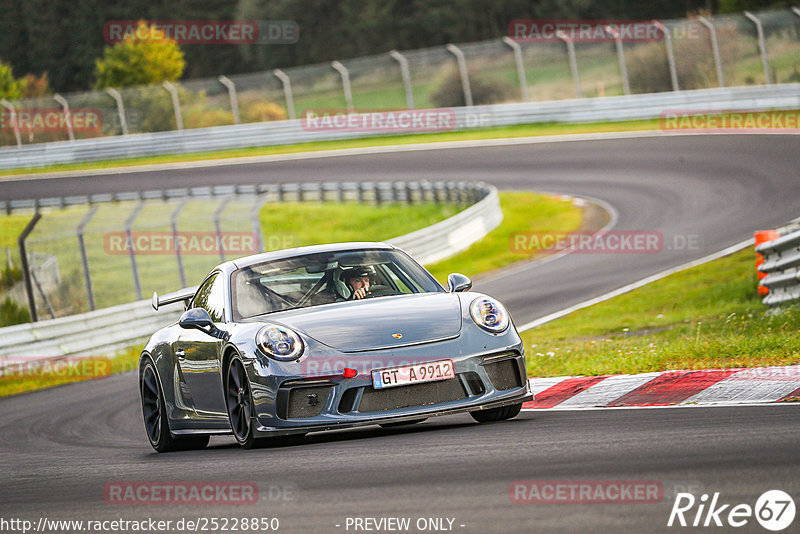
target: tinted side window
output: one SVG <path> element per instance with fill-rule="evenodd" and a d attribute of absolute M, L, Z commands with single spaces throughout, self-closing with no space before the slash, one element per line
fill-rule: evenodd
<path fill-rule="evenodd" d="M 222 322 L 224 315 L 224 307 L 223 278 L 219 274 L 215 274 L 205 282 L 198 290 L 193 301 L 193 306 L 202 308 L 206 310 L 215 322 Z"/>

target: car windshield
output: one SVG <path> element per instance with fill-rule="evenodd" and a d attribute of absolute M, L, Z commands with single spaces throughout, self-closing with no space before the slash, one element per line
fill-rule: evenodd
<path fill-rule="evenodd" d="M 309 254 L 260 263 L 234 271 L 231 280 L 231 296 L 234 321 L 283 310 L 308 307 L 361 298 L 376 298 L 395 295 L 445 291 L 427 271 L 400 251 L 365 249 Z M 357 294 L 354 287 L 367 286 Z"/>

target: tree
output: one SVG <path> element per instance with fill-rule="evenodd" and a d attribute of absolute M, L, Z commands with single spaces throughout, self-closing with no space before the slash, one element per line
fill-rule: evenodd
<path fill-rule="evenodd" d="M 52 94 L 47 73 L 46 73 L 39 77 L 32 74 L 28 74 L 22 78 L 18 79 L 18 83 L 20 88 L 20 97 L 24 99 L 39 98 L 47 96 Z"/>
<path fill-rule="evenodd" d="M 0 98 L 11 100 L 19 98 L 21 91 L 19 82 L 14 77 L 11 67 L 0 61 Z"/>
<path fill-rule="evenodd" d="M 120 87 L 151 84 L 176 80 L 181 76 L 185 67 L 184 55 L 175 41 L 167 38 L 163 32 L 140 21 L 135 32 L 130 33 L 119 43 L 106 47 L 102 59 L 97 60 L 95 66 L 95 88 Z"/>

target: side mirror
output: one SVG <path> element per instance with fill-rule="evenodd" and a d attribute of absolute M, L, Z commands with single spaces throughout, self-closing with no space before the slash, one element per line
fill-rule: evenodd
<path fill-rule="evenodd" d="M 230 334 L 223 330 L 218 329 L 210 316 L 206 310 L 202 308 L 192 308 L 183 313 L 179 320 L 179 326 L 186 329 L 193 328 L 197 329 L 213 337 L 226 341 L 230 339 Z"/>
<path fill-rule="evenodd" d="M 193 328 L 203 331 L 207 333 L 209 328 L 211 329 L 215 328 L 215 324 L 206 310 L 202 308 L 193 308 L 184 312 L 179 319 L 179 326 L 186 329 Z"/>
<path fill-rule="evenodd" d="M 448 276 L 448 287 L 450 292 L 462 292 L 470 290 L 472 287 L 472 281 L 466 276 L 462 274 L 457 273 L 453 273 Z"/>

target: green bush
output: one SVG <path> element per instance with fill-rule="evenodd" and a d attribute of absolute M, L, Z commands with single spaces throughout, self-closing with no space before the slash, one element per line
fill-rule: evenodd
<path fill-rule="evenodd" d="M 632 51 L 625 53 L 632 93 L 646 93 L 672 91 L 672 87 L 665 45 L 664 41 L 639 45 Z M 692 39 L 673 39 L 673 50 L 675 58 L 677 76 L 680 89 L 695 89 L 716 87 L 718 83 L 715 64 L 709 41 L 700 43 Z M 735 66 L 730 60 L 738 55 L 740 38 L 732 28 L 717 28 L 717 34 L 726 77 L 730 80 Z"/>
<path fill-rule="evenodd" d="M 257 122 L 261 122 L 287 119 L 287 114 L 284 108 L 272 102 L 266 101 L 252 101 L 241 103 L 242 122 L 248 123 Z"/>
<path fill-rule="evenodd" d="M 9 326 L 30 322 L 30 315 L 27 309 L 20 306 L 8 296 L 0 302 L 0 327 Z"/>
<path fill-rule="evenodd" d="M 5 265 L 0 273 L 0 290 L 11 288 L 14 284 L 22 279 L 22 273 L 20 268 L 10 265 Z"/>
<path fill-rule="evenodd" d="M 204 106 L 200 105 L 193 105 L 184 111 L 183 116 L 185 127 L 189 129 L 194 128 L 200 128 L 224 125 L 230 125 L 234 124 L 234 119 L 233 114 L 229 111 L 221 109 L 208 109 Z"/>
<path fill-rule="evenodd" d="M 437 107 L 458 107 L 466 105 L 459 69 L 449 68 L 439 79 L 431 96 L 432 103 Z M 481 79 L 473 73 L 468 73 L 473 104 L 478 105 L 490 104 L 505 101 L 511 96 L 512 90 L 510 86 L 502 82 Z"/>
<path fill-rule="evenodd" d="M 0 98 L 8 99 L 11 100 L 19 98 L 21 93 L 20 82 L 13 77 L 12 67 L 0 61 Z"/>
<path fill-rule="evenodd" d="M 166 38 L 164 33 L 156 28 L 148 26 L 144 21 L 140 21 L 135 33 L 126 36 L 124 40 L 111 46 L 106 47 L 102 58 L 97 60 L 95 64 L 96 89 L 152 84 L 177 80 L 182 75 L 185 65 L 183 53 L 174 40 Z"/>

